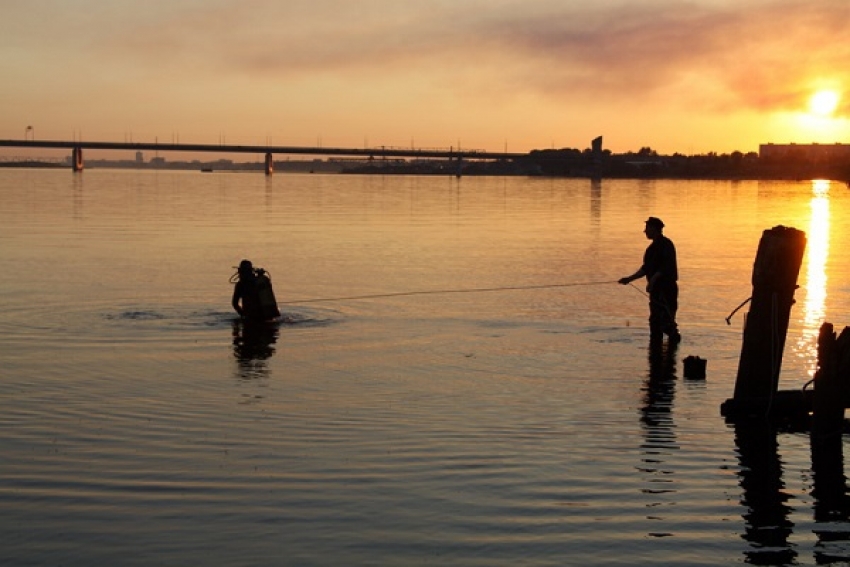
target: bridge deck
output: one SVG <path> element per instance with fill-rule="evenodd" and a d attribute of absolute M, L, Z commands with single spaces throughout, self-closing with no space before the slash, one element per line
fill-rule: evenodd
<path fill-rule="evenodd" d="M 399 148 L 395 147 L 355 148 L 253 145 L 203 144 L 168 143 L 77 141 L 45 140 L 0 140 L 0 147 L 72 149 L 77 148 L 89 150 L 171 151 L 188 152 L 237 153 L 344 156 L 375 157 L 430 158 L 488 160 L 511 160 L 527 156 L 523 153 L 491 152 L 480 150 Z"/>

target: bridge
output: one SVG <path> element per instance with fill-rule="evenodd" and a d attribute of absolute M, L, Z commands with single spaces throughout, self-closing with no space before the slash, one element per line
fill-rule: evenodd
<path fill-rule="evenodd" d="M 274 155 L 310 155 L 385 158 L 442 159 L 458 161 L 473 160 L 505 161 L 526 157 L 526 153 L 490 152 L 482 150 L 440 149 L 426 149 L 391 147 L 355 148 L 258 145 L 245 145 L 139 142 L 66 141 L 25 139 L 27 140 L 0 140 L 0 147 L 55 149 L 66 149 L 72 152 L 72 167 L 74 171 L 81 171 L 84 167 L 83 150 L 106 150 L 200 152 L 240 154 L 265 154 L 265 171 L 268 176 L 273 173 Z"/>

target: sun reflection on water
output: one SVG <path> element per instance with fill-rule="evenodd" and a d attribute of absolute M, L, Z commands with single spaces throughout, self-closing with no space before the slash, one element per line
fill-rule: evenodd
<path fill-rule="evenodd" d="M 826 264 L 829 254 L 830 221 L 829 180 L 814 180 L 812 184 L 811 215 L 809 226 L 807 247 L 808 259 L 806 270 L 806 296 L 804 306 L 803 332 L 798 345 L 798 351 L 808 359 L 808 373 L 810 378 L 814 376 L 817 364 L 817 341 L 820 327 L 823 322 L 827 280 Z"/>

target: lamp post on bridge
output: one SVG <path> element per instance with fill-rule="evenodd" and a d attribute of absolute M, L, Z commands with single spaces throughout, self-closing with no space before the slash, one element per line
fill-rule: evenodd
<path fill-rule="evenodd" d="M 29 125 L 28 125 L 25 130 L 25 141 L 31 138 L 34 142 L 34 130 L 33 126 Z"/>

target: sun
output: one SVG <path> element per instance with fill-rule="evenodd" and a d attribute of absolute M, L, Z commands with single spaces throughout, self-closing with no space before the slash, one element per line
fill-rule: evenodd
<path fill-rule="evenodd" d="M 809 111 L 813 114 L 824 117 L 831 116 L 837 108 L 841 96 L 835 90 L 821 90 L 813 93 L 809 100 Z"/>

